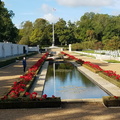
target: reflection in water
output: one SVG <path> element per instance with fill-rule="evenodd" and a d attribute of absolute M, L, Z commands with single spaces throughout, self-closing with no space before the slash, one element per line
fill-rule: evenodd
<path fill-rule="evenodd" d="M 79 94 L 81 92 L 86 91 L 86 88 L 84 87 L 78 86 L 80 87 L 74 86 L 65 86 L 60 88 L 62 89 L 57 91 L 58 92 L 64 92 L 62 93 L 66 92 L 70 93 Z"/>
<path fill-rule="evenodd" d="M 55 64 L 55 78 L 54 80 L 54 75 L 53 64 L 50 64 L 48 68 L 48 72 L 46 77 L 46 81 L 45 85 L 44 92 L 43 94 L 47 94 L 50 98 L 53 94 L 54 95 L 57 97 L 61 97 L 61 99 L 73 99 L 90 98 L 102 98 L 102 96 L 107 96 L 107 94 L 97 86 L 94 84 L 82 74 L 71 64 L 69 63 L 59 63 Z"/>

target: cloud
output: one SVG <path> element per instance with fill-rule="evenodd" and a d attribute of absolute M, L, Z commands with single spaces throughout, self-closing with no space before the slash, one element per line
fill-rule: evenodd
<path fill-rule="evenodd" d="M 41 8 L 42 8 L 42 10 L 45 14 L 52 13 L 54 11 L 53 7 L 46 5 L 48 4 L 43 4 Z"/>
<path fill-rule="evenodd" d="M 115 9 L 119 9 L 120 11 L 120 1 L 118 0 L 114 0 L 115 3 L 112 7 Z"/>
<path fill-rule="evenodd" d="M 14 24 L 16 28 L 17 27 L 19 30 L 21 25 L 19 24 Z"/>
<path fill-rule="evenodd" d="M 51 23 L 54 23 L 58 21 L 60 19 L 58 17 L 53 15 L 54 14 L 49 13 L 47 14 L 46 14 L 42 17 L 47 20 Z"/>
<path fill-rule="evenodd" d="M 46 4 L 43 4 L 41 8 L 44 14 L 43 18 L 47 20 L 51 23 L 54 23 L 58 21 L 58 17 L 53 14 L 55 12 L 55 8 L 52 7 Z"/>
<path fill-rule="evenodd" d="M 92 6 L 96 7 L 101 6 L 110 6 L 114 4 L 115 2 L 115 0 L 69 0 L 69 2 L 66 0 L 55 0 L 61 5 L 74 7 L 85 6 Z"/>

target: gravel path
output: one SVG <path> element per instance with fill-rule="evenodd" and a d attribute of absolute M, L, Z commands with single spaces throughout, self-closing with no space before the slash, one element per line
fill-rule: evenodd
<path fill-rule="evenodd" d="M 40 109 L 0 109 L 0 120 L 120 120 L 120 108 L 107 108 L 102 105 L 103 104 L 93 103 L 86 104 L 76 103 L 70 103 L 68 104 L 64 104 L 62 108 L 58 108 Z"/>

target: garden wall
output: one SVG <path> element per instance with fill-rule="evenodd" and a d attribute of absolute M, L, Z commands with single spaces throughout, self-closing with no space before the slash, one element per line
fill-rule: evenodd
<path fill-rule="evenodd" d="M 38 53 L 39 49 L 39 45 L 36 47 L 28 47 L 28 45 L 22 45 L 10 43 L 6 43 L 0 42 L 0 58 L 5 58 L 6 57 L 18 55 L 23 54 L 30 52 L 37 51 Z"/>

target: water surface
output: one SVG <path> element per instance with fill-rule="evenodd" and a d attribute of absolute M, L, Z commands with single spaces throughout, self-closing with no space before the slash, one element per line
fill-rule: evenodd
<path fill-rule="evenodd" d="M 67 63 L 63 64 L 64 63 L 60 64 L 56 63 L 57 64 L 50 64 L 48 68 L 48 73 L 46 77 L 45 87 L 44 90 L 43 94 L 47 94 L 48 97 L 52 97 L 50 96 L 55 95 L 57 97 L 61 97 L 61 99 L 80 99 L 97 98 L 102 98 L 102 96 L 108 96 L 108 94 L 106 93 L 101 89 L 93 83 L 86 77 L 81 73 L 71 64 Z M 66 67 L 67 65 L 67 69 Z"/>

